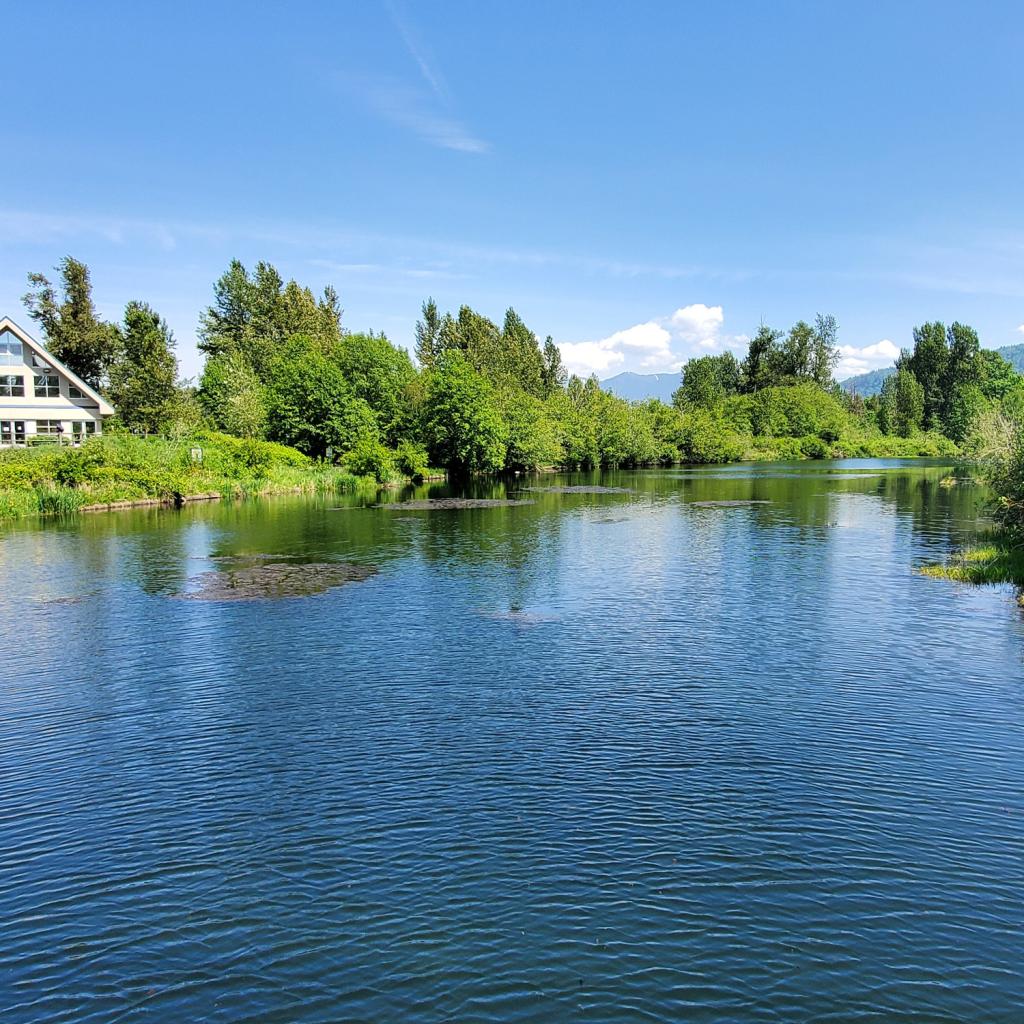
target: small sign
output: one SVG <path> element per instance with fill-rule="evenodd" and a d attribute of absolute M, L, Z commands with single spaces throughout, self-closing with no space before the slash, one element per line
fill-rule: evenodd
<path fill-rule="evenodd" d="M 203 452 L 201 447 L 191 447 L 190 452 L 191 460 L 195 463 L 202 463 L 203 459 Z"/>

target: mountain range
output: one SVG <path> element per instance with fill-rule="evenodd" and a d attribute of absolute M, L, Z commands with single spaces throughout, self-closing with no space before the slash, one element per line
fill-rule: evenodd
<path fill-rule="evenodd" d="M 666 403 L 670 403 L 672 395 L 679 385 L 680 375 L 676 373 L 639 374 L 632 372 L 623 372 L 601 382 L 603 388 L 625 399 L 636 401 L 657 398 Z M 895 365 L 848 378 L 840 382 L 843 387 L 865 397 L 879 393 L 886 378 L 895 372 Z M 1019 373 L 1024 373 L 1024 344 L 1018 344 L 994 350 L 1014 366 Z"/>

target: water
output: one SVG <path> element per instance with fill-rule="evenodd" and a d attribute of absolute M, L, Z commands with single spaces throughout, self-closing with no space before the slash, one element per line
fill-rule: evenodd
<path fill-rule="evenodd" d="M 983 492 L 936 463 L 843 462 L 533 478 L 531 485 L 602 482 L 633 494 L 525 494 L 535 505 L 420 513 L 362 508 L 375 497 L 199 506 L 4 527 L 0 546 L 0 1020 L 20 1022 L 769 1021 L 1021 1021 L 1024 1017 L 1024 625 L 1011 588 L 972 588 L 923 578 L 914 567 L 942 557 L 976 530 Z M 233 554 L 376 566 L 377 574 L 310 598 L 228 603 L 173 598 Z M 474 495 L 500 498 L 517 487 L 487 482 Z M 702 507 L 695 501 L 768 502 Z"/>

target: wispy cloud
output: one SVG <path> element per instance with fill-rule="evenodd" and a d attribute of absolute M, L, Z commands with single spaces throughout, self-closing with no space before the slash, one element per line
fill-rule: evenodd
<path fill-rule="evenodd" d="M 451 101 L 445 81 L 428 55 L 427 49 L 415 31 L 410 20 L 395 0 L 385 0 L 384 6 L 392 22 L 426 82 L 439 100 L 447 105 Z"/>
<path fill-rule="evenodd" d="M 435 105 L 420 91 L 392 79 L 345 76 L 350 83 L 355 84 L 360 95 L 372 110 L 396 124 L 409 130 L 431 145 L 466 153 L 481 154 L 490 151 L 490 145 L 472 134 L 460 121 L 447 113 L 434 109 Z"/>
<path fill-rule="evenodd" d="M 840 358 L 835 369 L 835 377 L 840 380 L 892 365 L 901 353 L 899 349 L 890 339 L 883 339 L 876 343 L 858 348 L 850 345 L 839 345 Z"/>
<path fill-rule="evenodd" d="M 392 77 L 373 74 L 354 75 L 350 74 L 338 75 L 338 81 L 379 116 L 409 131 L 430 145 L 463 153 L 484 154 L 491 150 L 490 144 L 473 133 L 457 114 L 452 96 L 444 77 L 409 17 L 397 0 L 385 0 L 384 7 L 389 19 L 422 78 L 422 85 L 414 85 Z"/>

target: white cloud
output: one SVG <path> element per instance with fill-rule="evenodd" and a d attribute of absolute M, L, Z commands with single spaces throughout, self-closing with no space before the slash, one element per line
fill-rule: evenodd
<path fill-rule="evenodd" d="M 1022 325 L 1018 326 L 1017 331 L 1022 334 L 1024 334 L 1024 324 L 1020 324 Z"/>
<path fill-rule="evenodd" d="M 695 303 L 675 310 L 670 319 L 673 326 L 681 336 L 699 341 L 704 341 L 715 337 L 721 328 L 724 318 L 722 305 L 710 307 L 702 303 Z"/>
<path fill-rule="evenodd" d="M 899 348 L 889 339 L 883 339 L 876 343 L 859 348 L 854 346 L 846 345 L 839 346 L 840 358 L 835 370 L 835 377 L 840 380 L 876 369 L 884 368 L 893 364 L 900 354 Z"/>
<path fill-rule="evenodd" d="M 617 331 L 602 340 L 560 344 L 563 359 L 569 371 L 585 376 L 595 372 L 601 375 L 612 369 L 645 372 L 677 372 L 690 356 L 729 349 L 744 350 L 748 339 L 744 335 L 734 336 L 723 333 L 724 316 L 723 307 L 694 303 L 676 309 L 672 314 Z"/>

